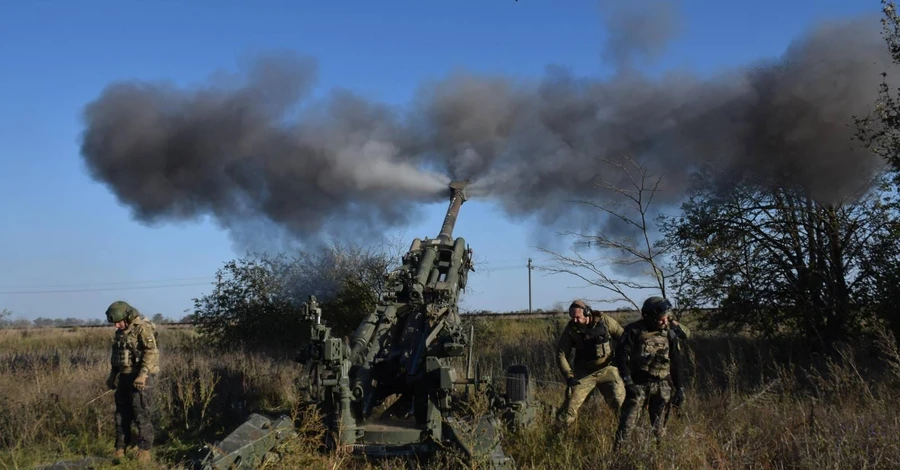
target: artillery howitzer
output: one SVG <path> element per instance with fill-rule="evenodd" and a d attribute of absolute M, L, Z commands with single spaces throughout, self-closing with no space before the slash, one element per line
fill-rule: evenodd
<path fill-rule="evenodd" d="M 459 295 L 466 285 L 469 271 L 474 271 L 472 252 L 462 237 L 454 239 L 452 233 L 461 205 L 467 199 L 464 190 L 467 180 L 450 183 L 450 205 L 437 238 L 414 239 L 400 266 L 387 275 L 386 289 L 375 309 L 364 318 L 348 341 L 332 336 L 330 327 L 321 322 L 322 313 L 314 295 L 303 306 L 300 346 L 296 361 L 308 367 L 308 376 L 302 388 L 310 401 L 318 405 L 326 418 L 327 445 L 348 448 L 354 453 L 369 456 L 388 456 L 430 454 L 444 447 L 455 447 L 474 459 L 488 459 L 494 468 L 515 468 L 515 462 L 505 455 L 500 442 L 501 422 L 514 427 L 530 424 L 536 412 L 531 402 L 532 385 L 527 366 L 514 364 L 506 371 L 506 395 L 494 392 L 491 379 L 473 372 L 474 326 L 465 333 L 458 310 Z M 204 468 L 252 468 L 265 452 L 287 433 L 284 420 L 269 422 L 259 415 L 255 415 L 227 439 L 229 446 L 213 446 Z M 479 417 L 464 416 L 464 407 L 472 389 L 477 393 L 483 390 L 491 410 Z M 464 377 L 460 379 L 449 361 L 466 356 Z M 461 397 L 457 389 L 464 385 L 465 392 Z M 389 399 L 394 402 L 381 410 Z M 238 456 L 244 463 L 234 462 Z"/>

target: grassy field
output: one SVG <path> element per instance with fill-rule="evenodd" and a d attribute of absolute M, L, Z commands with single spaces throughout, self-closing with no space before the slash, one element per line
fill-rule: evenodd
<path fill-rule="evenodd" d="M 900 393 L 900 359 L 890 337 L 877 332 L 858 344 L 838 345 L 836 354 L 823 356 L 801 342 L 759 340 L 696 330 L 691 342 L 691 381 L 686 405 L 670 418 L 666 438 L 657 446 L 645 421 L 633 444 L 616 455 L 611 450 L 617 420 L 596 394 L 587 401 L 576 424 L 569 429 L 556 427 L 547 414 L 539 417 L 536 427 L 506 436 L 504 447 L 521 468 L 900 468 Z M 300 406 L 294 383 L 300 367 L 291 361 L 292 351 L 280 358 L 238 351 L 218 355 L 204 349 L 192 328 L 162 328 L 160 332 L 162 371 L 155 395 L 157 439 L 153 454 L 159 468 L 174 468 L 196 455 L 204 443 L 223 438 L 252 411 L 291 415 L 301 432 L 281 447 L 282 459 L 269 468 L 403 468 L 411 465 L 400 461 L 367 461 L 319 451 L 322 430 L 314 412 Z M 52 329 L 0 330 L 0 468 L 33 468 L 38 464 L 90 456 L 110 457 L 113 450 L 113 394 L 104 394 L 112 328 Z M 537 377 L 537 398 L 550 407 L 560 406 L 565 391 L 553 359 L 553 347 L 563 324 L 561 319 L 487 320 L 473 320 L 476 327 L 476 354 L 485 374 L 501 375 L 509 364 L 526 363 Z M 127 461 L 115 468 L 137 468 L 134 462 Z M 452 457 L 441 460 L 453 466 Z"/>

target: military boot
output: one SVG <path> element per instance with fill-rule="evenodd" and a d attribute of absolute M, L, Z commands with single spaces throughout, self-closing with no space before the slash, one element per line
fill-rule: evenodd
<path fill-rule="evenodd" d="M 117 448 L 114 453 L 113 460 L 113 464 L 117 464 L 121 463 L 124 459 L 125 455 L 125 449 Z"/>
<path fill-rule="evenodd" d="M 151 455 L 149 450 L 140 450 L 137 452 L 136 459 L 140 462 L 145 462 L 149 463 L 151 460 Z"/>

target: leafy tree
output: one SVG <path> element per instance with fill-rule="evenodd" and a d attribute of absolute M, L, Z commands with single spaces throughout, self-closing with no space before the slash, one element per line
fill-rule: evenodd
<path fill-rule="evenodd" d="M 167 318 L 161 313 L 157 313 L 152 316 L 151 321 L 156 324 L 160 324 L 169 323 L 171 322 L 171 320 Z"/>
<path fill-rule="evenodd" d="M 729 329 L 749 328 L 767 335 L 787 331 L 798 332 L 824 342 L 844 338 L 855 331 L 874 307 L 872 303 L 876 286 L 882 285 L 895 273 L 879 257 L 894 254 L 898 248 L 896 236 L 900 227 L 897 216 L 898 202 L 892 193 L 886 190 L 884 174 L 879 184 L 847 199 L 833 203 L 823 203 L 812 198 L 801 188 L 784 187 L 776 189 L 744 181 L 728 187 L 712 184 L 716 179 L 712 171 L 705 169 L 696 174 L 681 216 L 666 218 L 664 229 L 670 241 L 677 249 L 676 257 L 686 268 L 684 302 L 719 306 L 719 310 L 709 318 L 709 327 Z"/>
<path fill-rule="evenodd" d="M 393 258 L 389 252 L 335 244 L 317 253 L 302 252 L 292 258 L 285 255 L 249 254 L 241 259 L 229 261 L 218 272 L 212 293 L 194 300 L 194 312 L 191 316 L 201 332 L 215 344 L 223 346 L 245 345 L 255 347 L 267 346 L 275 349 L 294 345 L 299 331 L 299 317 L 301 304 L 314 294 L 323 308 L 323 320 L 327 321 L 336 335 L 346 335 L 353 331 L 363 316 L 373 309 L 384 287 L 384 277 L 393 264 Z"/>
<path fill-rule="evenodd" d="M 881 157 L 896 171 L 894 179 L 895 187 L 900 187 L 900 122 L 900 90 L 892 90 L 887 81 L 888 73 L 882 73 L 883 80 L 878 89 L 878 95 L 871 112 L 865 117 L 856 117 L 857 137 L 870 150 Z M 888 321 L 896 337 L 900 338 L 900 321 L 895 308 L 884 300 L 896 297 L 900 292 L 900 269 L 896 263 L 900 260 L 896 244 L 886 242 L 870 254 L 870 274 L 866 284 L 866 297 L 871 303 L 875 312 L 879 317 Z M 900 16 L 893 1 L 882 0 L 882 34 L 895 65 L 900 65 Z"/>
<path fill-rule="evenodd" d="M 54 324 L 54 319 L 42 317 L 37 317 L 33 322 L 34 326 L 39 327 L 46 327 L 53 326 Z"/>
<path fill-rule="evenodd" d="M 855 117 L 857 128 L 857 138 L 862 141 L 869 150 L 882 157 L 895 169 L 900 170 L 900 93 L 895 98 L 887 81 L 887 72 L 881 74 L 884 79 L 878 89 L 878 94 L 872 112 L 863 117 Z M 897 12 L 894 2 L 882 0 L 882 11 L 884 15 L 881 21 L 883 26 L 882 34 L 895 64 L 900 65 L 900 16 Z M 900 181 L 895 179 L 896 184 Z"/>

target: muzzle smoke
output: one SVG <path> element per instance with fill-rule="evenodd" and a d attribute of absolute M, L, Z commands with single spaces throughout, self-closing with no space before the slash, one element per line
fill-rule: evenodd
<path fill-rule="evenodd" d="M 324 233 L 367 234 L 410 223 L 420 204 L 447 200 L 450 179 L 471 179 L 470 195 L 493 198 L 512 218 L 538 216 L 543 226 L 579 219 L 579 206 L 561 201 L 592 196 L 595 178 L 618 179 L 598 159 L 630 155 L 647 164 L 653 173 L 665 175 L 660 202 L 674 202 L 680 197 L 691 169 L 703 164 L 762 178 L 775 174 L 808 188 L 818 198 L 833 199 L 858 188 L 881 163 L 853 141 L 853 115 L 866 114 L 875 99 L 882 72 L 894 70 L 876 17 L 823 24 L 793 42 L 781 58 L 751 64 L 705 79 L 681 71 L 654 78 L 637 72 L 633 59 L 660 53 L 677 28 L 671 9 L 650 8 L 635 16 L 621 9 L 607 14 L 610 37 L 604 56 L 619 68 L 609 80 L 577 77 L 553 67 L 538 84 L 510 77 L 457 74 L 421 90 L 406 109 L 394 109 L 346 91 L 335 91 L 324 99 L 313 100 L 310 95 L 317 76 L 314 59 L 278 54 L 257 59 L 232 85 L 214 82 L 201 89 L 182 89 L 163 83 L 121 82 L 109 85 L 87 108 L 82 154 L 93 177 L 104 183 L 144 222 L 188 220 L 210 214 L 234 232 L 261 220 L 275 223 L 299 240 L 311 240 Z"/>

